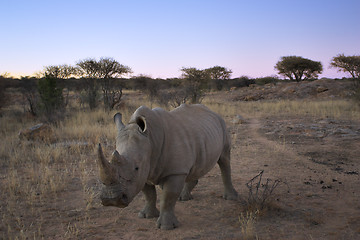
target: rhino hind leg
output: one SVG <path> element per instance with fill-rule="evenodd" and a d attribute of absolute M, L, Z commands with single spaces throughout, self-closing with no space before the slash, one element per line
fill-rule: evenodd
<path fill-rule="evenodd" d="M 218 161 L 218 165 L 219 165 L 224 186 L 224 193 L 223 198 L 227 200 L 237 200 L 238 198 L 238 194 L 234 188 L 232 182 L 231 175 L 230 156 L 230 149 L 226 148 L 223 152 Z"/>
<path fill-rule="evenodd" d="M 160 216 L 157 221 L 157 227 L 161 229 L 168 230 L 174 229 L 180 225 L 175 215 L 174 211 L 175 205 L 178 199 L 183 188 L 186 176 L 184 175 L 174 175 L 172 176 L 168 176 L 166 180 L 164 181 L 163 186 L 163 190 L 160 202 Z"/>
<path fill-rule="evenodd" d="M 152 218 L 159 217 L 159 212 L 157 208 L 156 207 L 156 199 L 157 199 L 155 186 L 153 185 L 145 184 L 144 188 L 142 190 L 145 196 L 145 200 L 146 202 L 144 208 L 139 212 L 138 216 L 141 218 Z"/>
<path fill-rule="evenodd" d="M 199 180 L 193 180 L 195 181 L 187 182 L 185 183 L 184 188 L 183 188 L 179 198 L 180 201 L 187 201 L 193 199 L 192 194 L 191 196 L 191 192 L 196 185 L 197 185 L 198 181 Z"/>

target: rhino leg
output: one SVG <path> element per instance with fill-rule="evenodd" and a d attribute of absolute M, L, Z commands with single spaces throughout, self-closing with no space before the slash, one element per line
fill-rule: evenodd
<path fill-rule="evenodd" d="M 177 199 L 178 199 L 183 188 L 186 176 L 184 175 L 174 175 L 167 177 L 163 184 L 163 190 L 160 203 L 160 216 L 157 221 L 157 227 L 163 229 L 168 230 L 173 229 L 179 226 L 179 223 L 174 213 L 174 210 Z"/>
<path fill-rule="evenodd" d="M 195 181 L 187 182 L 186 181 L 184 188 L 183 188 L 179 198 L 180 201 L 187 201 L 193 199 L 192 194 L 191 196 L 191 192 L 198 182 L 198 180 L 193 180 Z"/>
<path fill-rule="evenodd" d="M 231 175 L 230 156 L 230 148 L 227 147 L 223 152 L 218 161 L 218 165 L 219 165 L 224 186 L 224 193 L 223 198 L 227 200 L 237 200 L 238 198 L 238 194 L 234 188 L 232 184 Z"/>
<path fill-rule="evenodd" d="M 144 188 L 142 190 L 145 196 L 145 205 L 143 209 L 139 212 L 138 216 L 141 218 L 152 218 L 157 217 L 159 216 L 159 212 L 157 208 L 156 207 L 156 198 L 157 200 L 156 190 L 154 185 L 145 184 Z"/>

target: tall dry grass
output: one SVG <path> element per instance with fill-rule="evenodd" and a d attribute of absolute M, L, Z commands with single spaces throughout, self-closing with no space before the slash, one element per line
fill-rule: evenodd
<path fill-rule="evenodd" d="M 0 239 L 39 239 L 44 237 L 44 227 L 48 217 L 43 211 L 48 208 L 53 209 L 63 194 L 75 194 L 68 190 L 73 188 L 76 183 L 83 194 L 72 196 L 81 202 L 83 227 L 90 218 L 88 212 L 97 204 L 98 184 L 95 160 L 95 147 L 100 141 L 109 152 L 115 148 L 115 126 L 113 122 L 113 115 L 117 111 L 107 112 L 100 108 L 94 111 L 74 108 L 75 103 L 71 103 L 72 112 L 66 115 L 61 122 L 52 126 L 56 141 L 52 142 L 19 140 L 18 131 L 32 126 L 38 123 L 38 119 L 30 119 L 19 106 L 13 106 L 5 110 L 0 118 L 0 178 L 1 183 L 0 210 L 1 221 L 0 226 Z M 129 98 L 125 107 L 121 110 L 124 122 L 128 121 L 136 106 L 147 105 L 146 99 Z M 80 225 L 69 222 L 58 227 L 63 228 L 64 238 L 72 238 L 78 235 Z"/>
<path fill-rule="evenodd" d="M 205 99 L 204 104 L 208 106 L 213 110 L 224 116 L 230 115 L 243 114 L 250 117 L 257 117 L 255 118 L 272 116 L 285 117 L 290 116 L 297 117 L 301 117 L 328 118 L 341 119 L 356 120 L 360 119 L 360 106 L 349 100 L 324 100 L 320 101 L 298 100 L 261 101 L 245 102 L 218 103 L 215 99 Z"/>

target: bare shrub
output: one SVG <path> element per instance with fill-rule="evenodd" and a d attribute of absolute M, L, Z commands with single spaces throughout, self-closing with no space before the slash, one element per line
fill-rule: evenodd
<path fill-rule="evenodd" d="M 36 116 L 38 114 L 39 110 L 39 95 L 37 89 L 37 81 L 32 79 L 22 78 L 20 86 L 20 91 L 22 94 L 24 101 L 24 107 L 25 111 L 29 112 L 32 116 Z"/>
<path fill-rule="evenodd" d="M 273 199 L 274 194 L 273 196 L 274 190 L 280 185 L 278 184 L 283 183 L 287 185 L 285 182 L 280 179 L 272 180 L 268 178 L 264 183 L 263 178 L 263 176 L 264 170 L 262 170 L 254 177 L 246 183 L 246 185 L 249 191 L 247 202 L 248 209 L 252 209 L 261 210 L 268 208 L 270 204 Z"/>
<path fill-rule="evenodd" d="M 248 198 L 244 200 L 246 203 L 244 212 L 241 212 L 238 218 L 240 225 L 242 235 L 244 239 L 256 239 L 255 225 L 257 220 L 259 216 L 264 215 L 265 211 L 272 207 L 272 202 L 274 195 L 274 190 L 278 187 L 280 183 L 286 183 L 280 179 L 273 180 L 269 179 L 263 180 L 263 176 L 264 170 L 262 170 L 245 184 L 249 191 Z"/>
<path fill-rule="evenodd" d="M 174 108 L 175 108 L 181 105 L 182 104 L 187 102 L 190 97 L 189 93 L 187 92 L 185 88 L 181 88 L 177 89 L 172 89 L 160 90 L 158 94 L 156 95 L 157 101 L 160 105 L 166 106 L 170 106 Z"/>
<path fill-rule="evenodd" d="M 103 94 L 103 98 L 104 106 L 105 110 L 109 111 L 114 109 L 115 106 L 120 103 L 123 93 L 121 84 L 117 81 L 120 81 L 117 79 L 101 79 L 101 83 Z"/>

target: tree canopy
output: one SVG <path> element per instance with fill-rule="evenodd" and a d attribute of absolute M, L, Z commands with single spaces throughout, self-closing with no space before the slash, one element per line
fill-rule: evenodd
<path fill-rule="evenodd" d="M 199 69 L 193 67 L 189 67 L 189 68 L 184 67 L 181 69 L 182 73 L 182 77 L 185 81 L 184 85 L 185 85 L 186 92 L 190 95 L 190 102 L 193 103 L 200 103 L 203 99 L 207 81 L 209 79 L 209 75 L 207 71 Z"/>
<path fill-rule="evenodd" d="M 130 73 L 132 72 L 130 67 L 121 64 L 112 58 L 104 57 L 106 58 L 100 58 L 99 62 L 95 59 L 90 58 L 88 59 L 80 60 L 77 64 L 77 65 L 79 69 L 80 75 L 87 77 L 94 78 L 100 78 L 104 79 L 109 78 L 117 78 L 124 74 Z"/>
<path fill-rule="evenodd" d="M 224 67 L 219 66 L 215 66 L 204 70 L 209 74 L 210 79 L 218 79 L 225 80 L 230 79 L 232 71 Z"/>
<path fill-rule="evenodd" d="M 330 67 L 338 68 L 338 71 L 348 72 L 352 77 L 353 78 L 360 78 L 360 57 L 359 55 L 349 56 L 345 56 L 344 54 L 340 54 L 332 58 L 330 65 Z"/>
<path fill-rule="evenodd" d="M 54 65 L 46 66 L 44 69 L 44 75 L 47 77 L 57 78 L 62 79 L 66 79 L 71 77 L 77 75 L 77 70 L 75 67 L 67 65 L 68 64 L 64 64 L 62 65 Z"/>
<path fill-rule="evenodd" d="M 313 78 L 317 78 L 320 73 L 322 72 L 323 68 L 321 62 L 314 61 L 298 56 L 283 56 L 277 63 L 275 66 L 275 69 L 278 70 L 278 73 L 290 79 L 291 80 L 296 80 L 297 82 Z"/>

